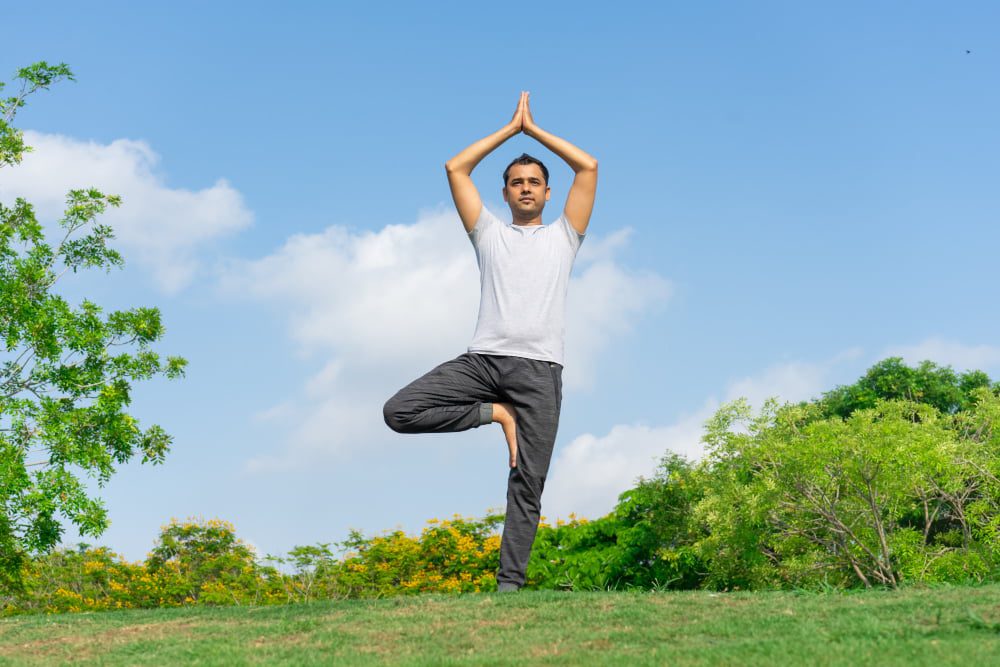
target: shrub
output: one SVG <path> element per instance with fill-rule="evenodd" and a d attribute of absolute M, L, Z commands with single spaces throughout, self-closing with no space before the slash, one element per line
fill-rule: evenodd
<path fill-rule="evenodd" d="M 701 466 L 705 495 L 693 511 L 708 533 L 697 544 L 708 565 L 707 585 L 718 588 L 805 585 L 821 581 L 840 585 L 897 586 L 905 579 L 920 581 L 985 579 L 998 561 L 996 517 L 1000 508 L 997 437 L 995 433 L 1000 401 L 988 388 L 976 389 L 974 405 L 950 416 L 929 405 L 900 400 L 878 401 L 875 408 L 855 410 L 848 418 L 818 417 L 816 405 L 779 407 L 772 401 L 755 418 L 741 400 L 723 407 L 708 425 L 709 454 Z"/>
<path fill-rule="evenodd" d="M 702 562 L 693 547 L 695 526 L 691 520 L 691 505 L 700 493 L 692 478 L 693 468 L 679 456 L 668 456 L 662 460 L 657 475 L 647 480 L 641 480 L 637 487 L 622 494 L 614 511 L 607 516 L 591 521 L 570 515 L 570 521 L 556 526 L 541 526 L 536 537 L 528 570 L 528 586 L 537 588 L 579 590 L 616 589 L 696 588 L 702 580 Z"/>
<path fill-rule="evenodd" d="M 409 537 L 402 530 L 367 539 L 355 530 L 343 545 L 348 551 L 342 563 L 334 571 L 338 579 L 338 590 L 350 597 L 377 597 L 405 593 L 430 592 L 474 592 L 496 590 L 495 574 L 498 568 L 500 539 L 496 528 L 502 521 L 502 515 L 491 513 L 481 519 L 464 518 L 456 514 L 451 520 L 430 520 L 419 537 Z"/>

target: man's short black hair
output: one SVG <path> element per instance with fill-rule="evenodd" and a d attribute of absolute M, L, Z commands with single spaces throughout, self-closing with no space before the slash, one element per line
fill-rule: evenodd
<path fill-rule="evenodd" d="M 549 178 L 549 174 L 548 170 L 542 162 L 536 158 L 525 153 L 522 153 L 522 155 L 512 161 L 507 167 L 503 173 L 503 178 L 504 186 L 506 187 L 508 180 L 509 170 L 515 165 L 521 165 L 536 164 L 541 168 L 546 186 Z"/>

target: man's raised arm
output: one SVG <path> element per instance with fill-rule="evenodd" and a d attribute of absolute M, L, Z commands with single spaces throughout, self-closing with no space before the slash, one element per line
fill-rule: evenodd
<path fill-rule="evenodd" d="M 574 180 L 569 191 L 564 209 L 564 215 L 580 235 L 585 234 L 592 212 L 596 194 L 597 178 L 597 160 L 571 143 L 544 130 L 534 123 L 530 110 L 527 94 L 524 92 L 522 131 L 535 139 L 561 158 L 572 168 L 575 174 Z"/>
<path fill-rule="evenodd" d="M 475 225 L 482 207 L 482 201 L 471 177 L 472 171 L 483 158 L 507 140 L 522 131 L 522 125 L 527 103 L 527 93 L 522 93 L 512 120 L 501 129 L 469 146 L 447 162 L 445 166 L 453 199 L 458 213 L 467 232 L 471 232 Z"/>

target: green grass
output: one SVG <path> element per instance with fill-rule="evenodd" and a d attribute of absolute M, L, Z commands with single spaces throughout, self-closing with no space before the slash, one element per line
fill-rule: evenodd
<path fill-rule="evenodd" d="M 369 601 L 343 601 L 265 608 L 195 608 L 23 617 L 0 620 L 0 664 L 46 664 L 76 661 L 104 664 L 265 664 L 534 665 L 763 665 L 784 664 L 975 665 L 995 664 L 1000 654 L 1000 585 L 837 594 L 755 593 L 582 593 L 526 592 L 505 595 L 425 596 Z"/>

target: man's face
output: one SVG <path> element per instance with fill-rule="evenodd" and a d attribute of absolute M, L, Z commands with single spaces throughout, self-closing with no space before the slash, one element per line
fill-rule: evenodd
<path fill-rule="evenodd" d="M 533 163 L 525 165 L 515 165 L 510 168 L 507 184 L 503 191 L 503 197 L 510 207 L 515 218 L 522 218 L 535 217 L 541 213 L 551 194 L 550 189 L 545 182 L 543 172 L 538 165 Z"/>

